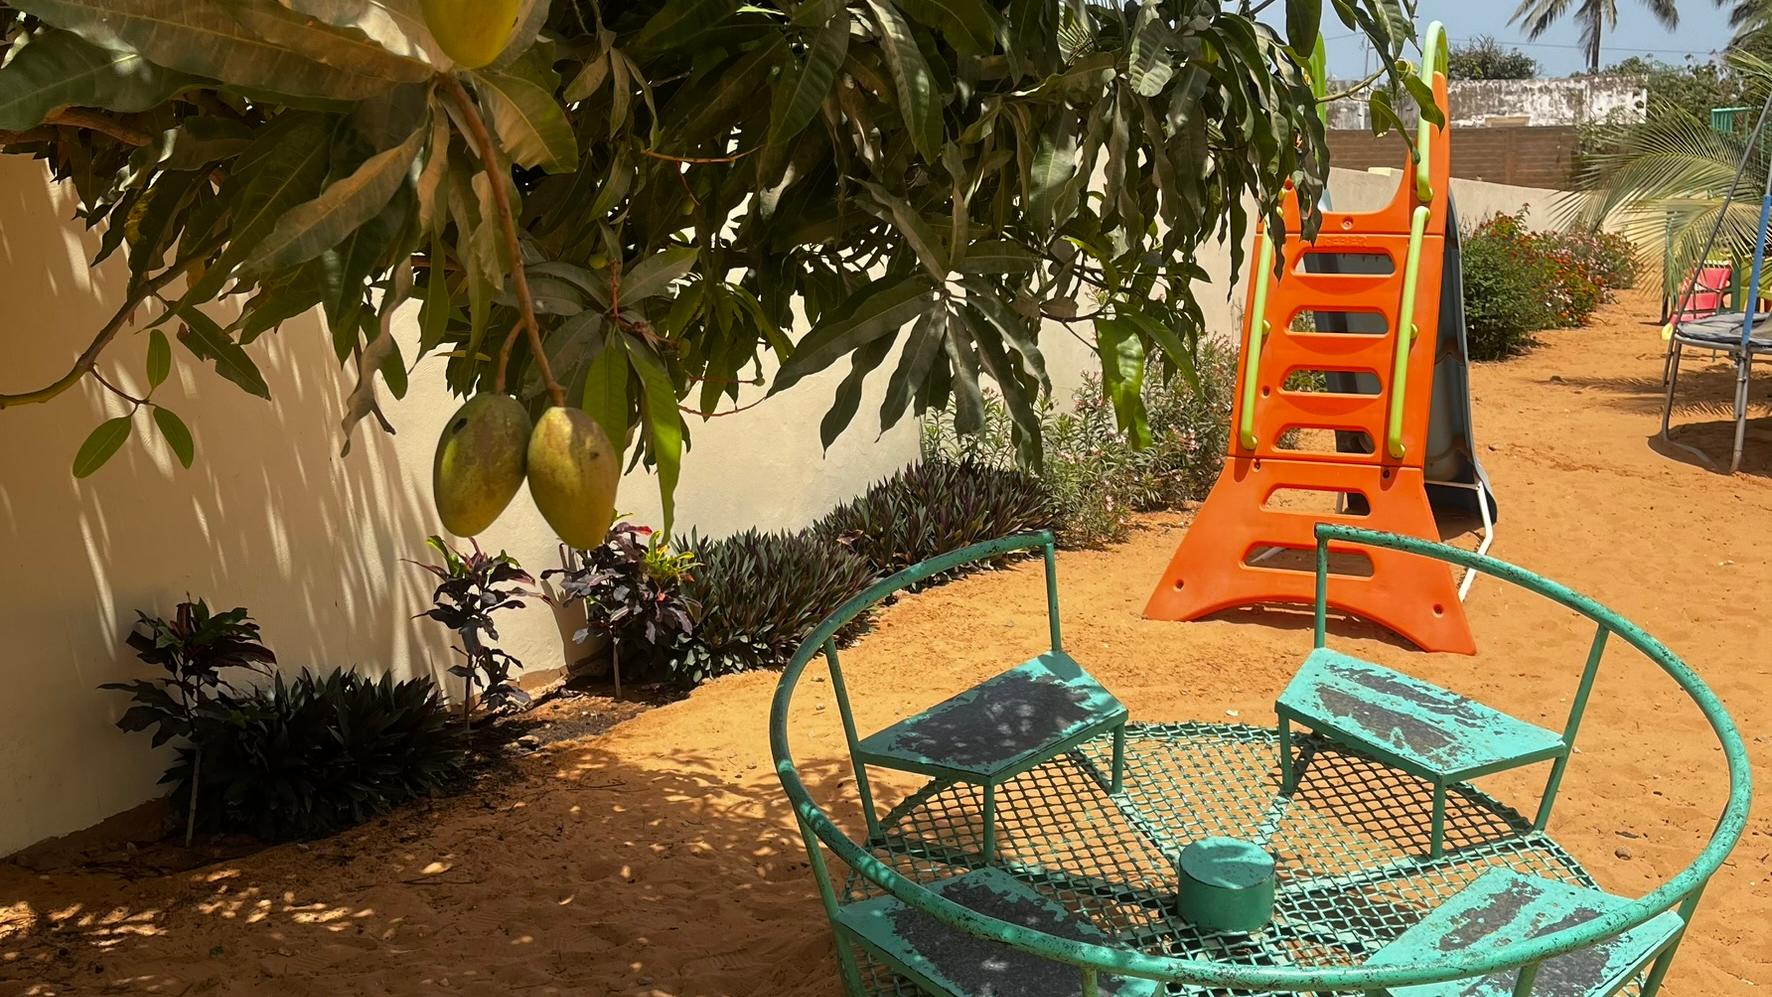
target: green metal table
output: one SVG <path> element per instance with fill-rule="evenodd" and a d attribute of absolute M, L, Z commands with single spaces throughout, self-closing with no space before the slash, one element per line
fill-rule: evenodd
<path fill-rule="evenodd" d="M 1310 731 L 1238 724 L 1125 722 L 1110 695 L 1084 697 L 1104 720 L 1072 741 L 1061 716 L 1028 728 L 1045 744 L 1060 725 L 1063 747 L 1027 756 L 1015 740 L 1017 767 L 992 783 L 990 807 L 975 773 L 922 769 L 929 782 L 879 814 L 864 774 L 871 763 L 909 769 L 894 753 L 905 728 L 868 743 L 857 732 L 832 637 L 844 623 L 893 593 L 968 562 L 1044 549 L 1054 652 L 1059 648 L 1053 541 L 1046 533 L 988 542 L 933 559 L 877 583 L 821 622 L 784 672 L 771 710 L 771 741 L 776 767 L 806 843 L 810 869 L 835 934 L 839 979 L 849 995 L 930 993 L 966 997 L 1198 997 L 1266 993 L 1339 993 L 1383 997 L 1648 997 L 1659 989 L 1701 895 L 1744 830 L 1752 794 L 1745 747 L 1733 721 L 1704 682 L 1657 640 L 1591 599 L 1502 561 L 1422 540 L 1341 526 L 1319 525 L 1316 647 L 1322 649 L 1328 605 L 1322 588 L 1331 547 L 1385 546 L 1462 565 L 1525 587 L 1586 617 L 1597 628 L 1563 734 L 1515 724 L 1446 691 L 1319 650 L 1277 704 L 1278 719 L 1303 721 Z M 1688 866 L 1637 899 L 1607 895 L 1551 833 L 1550 813 L 1608 637 L 1643 654 L 1684 691 L 1717 736 L 1730 790 L 1709 840 Z M 1255 930 L 1208 930 L 1179 913 L 1177 864 L 1184 847 L 1210 839 L 1231 839 L 1272 858 L 1272 917 Z M 807 792 L 789 748 L 788 720 L 794 692 L 819 651 L 826 653 L 864 818 L 845 830 Z M 1552 764 L 1536 816 L 1529 818 L 1464 781 L 1510 764 Z M 1414 722 L 1428 722 L 1445 736 L 1425 737 Z M 1210 887 L 1254 885 L 1231 876 Z"/>

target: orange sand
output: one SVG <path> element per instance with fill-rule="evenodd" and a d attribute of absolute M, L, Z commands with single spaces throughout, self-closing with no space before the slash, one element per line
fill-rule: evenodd
<path fill-rule="evenodd" d="M 799 841 L 771 770 L 765 727 L 773 673 L 725 678 L 604 734 L 556 743 L 527 758 L 507 787 L 409 812 L 307 847 L 286 846 L 186 873 L 155 873 L 121 853 L 103 866 L 0 863 L 0 994 L 147 993 L 205 995 L 563 994 L 836 994 L 832 947 Z M 1504 520 L 1495 553 L 1598 596 L 1663 639 L 1711 682 L 1742 725 L 1765 793 L 1772 792 L 1772 639 L 1765 619 L 1772 608 L 1772 419 L 1757 409 L 1746 474 L 1729 478 L 1653 450 L 1661 355 L 1645 300 L 1607 307 L 1591 329 L 1552 333 L 1532 356 L 1474 371 L 1479 442 L 1500 494 Z M 1625 649 L 1607 657 L 1552 830 L 1611 890 L 1636 896 L 1684 865 L 1709 833 L 1725 795 L 1721 754 L 1697 713 L 1659 672 Z M 1186 524 L 1183 516 L 1156 516 L 1117 550 L 1063 554 L 1059 571 L 1071 649 L 1143 719 L 1260 720 L 1310 641 L 1297 618 L 1270 611 L 1196 625 L 1144 622 L 1138 611 Z M 967 580 L 900 602 L 846 659 L 862 727 L 871 728 L 944 697 L 1040 646 L 1040 570 L 1032 564 Z M 1536 597 L 1485 579 L 1468 601 L 1482 654 L 1475 659 L 1413 655 L 1365 629 L 1342 636 L 1341 645 L 1462 690 L 1533 721 L 1560 726 L 1591 631 Z M 1745 993 L 1772 984 L 1772 825 L 1761 805 L 1745 838 L 1710 888 L 1665 992 L 1682 997 Z M 857 819 L 827 683 L 805 688 L 794 741 L 809 782 L 843 820 Z M 1726 448 L 1729 371 L 1690 365 L 1679 439 Z M 1528 807 L 1543 783 L 1540 772 L 1483 783 L 1507 801 Z"/>

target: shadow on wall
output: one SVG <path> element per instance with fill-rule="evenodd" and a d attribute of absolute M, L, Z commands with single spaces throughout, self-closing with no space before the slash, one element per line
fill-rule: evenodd
<path fill-rule="evenodd" d="M 154 395 L 192 426 L 197 462 L 185 471 L 141 412 L 130 440 L 111 462 L 84 481 L 73 478 L 69 467 L 82 440 L 103 419 L 125 413 L 127 405 L 89 380 L 47 403 L 0 411 L 0 630 L 10 635 L 0 679 L 7 690 L 0 725 L 0 855 L 50 834 L 88 825 L 140 800 L 166 760 L 139 735 L 124 735 L 112 725 L 126 704 L 97 684 L 146 674 L 122 642 L 139 609 L 165 615 L 188 593 L 218 607 L 247 606 L 288 670 L 358 665 L 369 671 L 447 669 L 448 646 L 430 622 L 408 619 L 429 603 L 428 577 L 398 559 L 421 556 L 423 537 L 433 529 L 426 496 L 396 465 L 391 439 L 364 426 L 348 459 L 339 458 L 339 421 L 346 384 L 319 319 L 305 315 L 254 347 L 275 404 L 247 395 L 175 344 L 173 375 Z M 98 233 L 82 234 L 72 222 L 72 193 L 51 187 L 40 164 L 11 156 L 0 163 L 0 290 L 10 327 L 0 390 L 28 390 L 61 375 L 122 298 L 126 269 L 118 258 L 91 269 Z M 144 390 L 145 334 L 126 330 L 100 360 L 100 370 L 131 394 Z M 139 324 L 158 313 L 144 307 Z"/>

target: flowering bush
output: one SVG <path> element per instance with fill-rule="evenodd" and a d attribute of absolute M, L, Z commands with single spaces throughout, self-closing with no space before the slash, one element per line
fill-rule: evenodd
<path fill-rule="evenodd" d="M 1586 323 L 1596 308 L 1616 289 L 1633 285 L 1637 262 L 1632 244 L 1620 235 L 1596 232 L 1532 232 L 1523 209 L 1515 214 L 1498 214 L 1484 221 L 1465 238 L 1463 262 L 1467 327 L 1471 356 L 1478 360 L 1498 359 L 1524 351 L 1531 343 L 1532 330 L 1576 327 Z"/>

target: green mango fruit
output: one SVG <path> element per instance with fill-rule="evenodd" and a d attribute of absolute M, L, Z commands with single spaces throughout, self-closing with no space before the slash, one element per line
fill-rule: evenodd
<path fill-rule="evenodd" d="M 433 466 L 433 499 L 444 528 L 458 536 L 475 536 L 491 525 L 507 506 L 524 480 L 526 455 L 531 426 L 525 406 L 514 397 L 499 393 L 483 393 L 468 400 L 451 416 L 439 439 Z"/>
<path fill-rule="evenodd" d="M 480 68 L 494 61 L 507 45 L 514 29 L 519 9 L 519 0 L 422 0 L 422 12 L 426 24 L 442 49 L 460 68 L 471 70 Z"/>
<path fill-rule="evenodd" d="M 563 542 L 574 548 L 587 549 L 602 544 L 614 519 L 616 494 L 621 472 L 621 456 L 594 419 L 577 408 L 553 406 L 545 411 L 536 423 L 527 446 L 527 474 L 531 496 L 538 510 Z"/>

